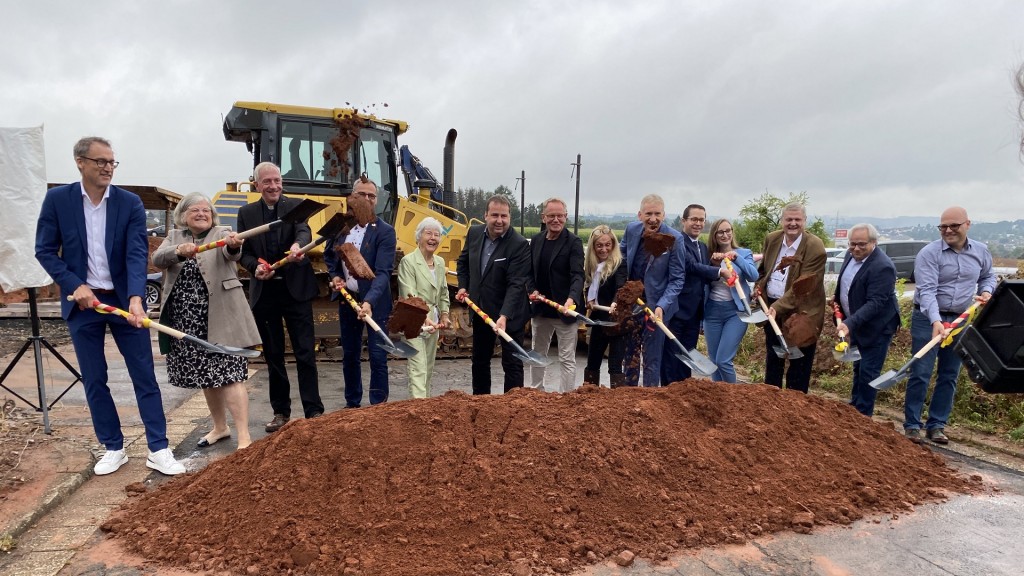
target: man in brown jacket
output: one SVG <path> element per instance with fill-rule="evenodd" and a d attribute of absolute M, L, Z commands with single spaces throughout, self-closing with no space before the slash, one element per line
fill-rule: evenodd
<path fill-rule="evenodd" d="M 823 243 L 817 236 L 805 233 L 806 211 L 802 204 L 792 203 L 784 207 L 780 218 L 782 229 L 771 233 L 765 239 L 756 287 L 769 306 L 768 314 L 774 317 L 790 347 L 799 347 L 804 357 L 790 360 L 786 378 L 786 388 L 807 392 L 818 338 L 823 326 L 825 302 L 824 283 L 826 255 Z M 785 360 L 774 353 L 774 347 L 781 344 L 770 325 L 766 325 L 765 382 L 781 388 Z"/>

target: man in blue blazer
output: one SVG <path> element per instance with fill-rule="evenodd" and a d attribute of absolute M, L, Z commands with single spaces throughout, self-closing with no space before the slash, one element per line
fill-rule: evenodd
<path fill-rule="evenodd" d="M 725 278 L 729 276 L 727 270 L 719 266 L 711 265 L 707 245 L 699 241 L 699 237 L 703 230 L 706 220 L 706 210 L 702 205 L 692 204 L 685 208 L 682 216 L 684 233 L 682 239 L 686 258 L 685 265 L 685 282 L 678 298 L 678 308 L 667 325 L 687 350 L 691 350 L 696 347 L 700 333 L 704 310 L 704 301 L 708 285 L 720 277 Z M 691 376 L 691 369 L 676 356 L 674 347 L 664 347 L 661 368 L 662 386 L 684 380 Z"/>
<path fill-rule="evenodd" d="M 899 309 L 895 292 L 896 269 L 888 255 L 876 248 L 879 234 L 872 224 L 857 224 L 849 229 L 849 250 L 841 269 L 833 301 L 840 307 L 844 319 L 836 326 L 840 336 L 849 337 L 850 345 L 859 347 L 861 359 L 853 364 L 853 383 L 850 404 L 867 417 L 872 417 L 877 390 L 867 384 L 880 375 L 893 336 L 900 325 Z"/>
<path fill-rule="evenodd" d="M 323 414 L 324 408 L 319 392 L 314 346 L 315 340 L 312 301 L 318 292 L 312 265 L 297 249 L 311 241 L 309 224 L 284 222 L 276 228 L 244 241 L 239 262 L 250 273 L 249 294 L 250 304 L 262 341 L 268 373 L 268 393 L 274 416 L 264 429 L 268 433 L 274 432 L 289 421 L 291 416 L 290 384 L 285 362 L 284 325 L 288 331 L 295 360 L 299 391 L 305 417 L 312 418 Z M 254 168 L 253 178 L 262 198 L 239 208 L 236 228 L 239 233 L 281 219 L 302 201 L 283 196 L 283 182 L 279 167 L 269 162 L 262 162 Z M 290 263 L 276 270 L 260 262 L 274 262 L 286 256 Z"/>
<path fill-rule="evenodd" d="M 386 332 L 388 319 L 393 308 L 390 284 L 396 253 L 396 234 L 394 228 L 381 219 L 372 222 L 354 227 L 347 233 L 328 240 L 324 252 L 329 275 L 334 286 L 343 286 L 361 305 L 358 315 L 342 297 L 339 301 L 339 309 L 346 407 L 357 408 L 361 405 L 363 390 L 361 375 L 361 354 L 364 325 L 363 318 L 370 317 Z M 389 395 L 387 364 L 387 352 L 380 346 L 382 339 L 377 333 L 367 327 L 370 370 L 369 401 L 371 405 L 386 402 Z M 356 277 L 350 273 L 335 250 L 347 242 L 356 246 L 374 275 L 373 280 Z M 353 203 L 364 202 L 375 208 L 379 189 L 374 182 L 361 178 L 355 184 L 347 202 Z M 332 299 L 341 298 L 337 292 L 332 295 Z"/>
<path fill-rule="evenodd" d="M 627 268 L 629 280 L 641 280 L 644 285 L 644 300 L 660 321 L 670 318 L 676 313 L 678 295 L 683 288 L 685 279 L 685 257 L 682 237 L 679 232 L 664 224 L 664 200 L 659 196 L 652 194 L 642 198 L 637 221 L 627 225 L 622 244 L 623 259 Z M 661 364 L 666 335 L 648 319 L 638 333 L 630 334 L 627 340 L 624 371 L 627 385 L 635 386 L 639 383 L 641 358 L 643 363 L 643 386 L 656 388 L 661 382 Z M 642 237 L 645 231 L 670 235 L 674 237 L 673 245 L 660 255 L 649 254 L 642 241 Z"/>
<path fill-rule="evenodd" d="M 95 466 L 96 475 L 110 474 L 127 462 L 119 417 L 109 389 L 104 349 L 105 334 L 108 326 L 127 366 L 133 385 L 150 452 L 146 465 L 167 475 L 182 474 L 186 469 L 173 458 L 166 436 L 166 423 L 160 391 L 155 377 L 150 333 L 141 326 L 146 316 L 144 300 L 148 253 L 146 215 L 141 199 L 133 193 L 110 184 L 117 162 L 109 142 L 96 136 L 78 140 L 73 151 L 82 182 L 57 187 L 47 191 L 37 225 L 35 253 L 40 264 L 61 288 L 62 315 L 68 324 L 97 438 L 107 451 Z M 95 300 L 130 312 L 129 318 L 96 312 L 92 307 Z"/>

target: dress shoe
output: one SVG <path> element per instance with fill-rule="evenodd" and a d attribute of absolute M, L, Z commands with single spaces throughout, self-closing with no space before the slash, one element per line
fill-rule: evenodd
<path fill-rule="evenodd" d="M 946 445 L 949 443 L 949 439 L 944 433 L 943 428 L 936 428 L 927 430 L 926 437 L 931 441 L 936 444 L 942 445 Z"/>
<path fill-rule="evenodd" d="M 906 438 L 915 443 L 920 444 L 924 441 L 921 436 L 921 430 L 916 428 L 905 429 L 905 434 Z"/>
<path fill-rule="evenodd" d="M 200 439 L 197 443 L 197 447 L 201 448 L 205 448 L 217 443 L 222 440 L 230 437 L 230 432 L 229 432 L 221 436 L 215 437 L 217 438 L 208 439 L 209 434 Z"/>
<path fill-rule="evenodd" d="M 272 433 L 275 432 L 287 423 L 290 419 L 290 418 L 281 414 L 275 414 L 271 422 L 267 423 L 264 430 L 268 433 Z"/>
<path fill-rule="evenodd" d="M 323 416 L 323 412 L 316 412 L 307 417 L 307 419 L 318 418 L 322 416 Z"/>

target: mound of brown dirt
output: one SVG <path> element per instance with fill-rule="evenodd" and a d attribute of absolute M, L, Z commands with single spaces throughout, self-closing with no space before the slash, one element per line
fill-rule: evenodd
<path fill-rule="evenodd" d="M 392 314 L 388 322 L 389 331 L 393 333 L 403 333 L 405 337 L 411 339 L 419 336 L 429 311 L 428 304 L 420 297 L 409 297 L 397 300 Z"/>
<path fill-rule="evenodd" d="M 775 271 L 781 271 L 795 263 L 801 263 L 802 261 L 794 256 L 785 256 L 780 259 L 779 265 L 775 269 Z"/>
<path fill-rule="evenodd" d="M 278 432 L 196 473 L 173 479 L 152 492 L 131 500 L 103 526 L 132 550 L 160 564 L 237 574 L 475 575 L 564 572 L 629 551 L 659 561 L 678 549 L 741 542 L 756 535 L 783 530 L 810 531 L 815 525 L 846 524 L 867 514 L 888 513 L 972 487 L 952 473 L 932 451 L 911 443 L 889 427 L 858 415 L 850 406 L 763 385 L 736 385 L 690 380 L 666 388 L 583 388 L 564 396 L 519 388 L 504 396 L 469 396 L 455 391 L 432 399 L 397 402 L 292 421 Z"/>

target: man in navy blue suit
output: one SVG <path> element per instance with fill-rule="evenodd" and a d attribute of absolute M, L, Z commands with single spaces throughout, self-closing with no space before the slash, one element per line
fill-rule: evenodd
<path fill-rule="evenodd" d="M 644 300 L 660 320 L 671 318 L 676 310 L 678 296 L 684 285 L 685 258 L 682 237 L 680 233 L 664 223 L 664 200 L 659 196 L 652 194 L 642 198 L 637 221 L 627 225 L 622 244 L 623 260 L 627 268 L 629 280 L 641 280 L 644 285 Z M 640 365 L 642 356 L 643 371 L 643 386 L 656 388 L 661 382 L 661 363 L 665 340 L 665 334 L 649 320 L 642 327 L 640 332 L 628 336 L 626 350 L 624 372 L 627 385 L 636 386 L 640 380 Z M 674 237 L 674 244 L 661 255 L 649 254 L 641 239 L 645 231 L 670 235 Z"/>
<path fill-rule="evenodd" d="M 867 384 L 880 375 L 893 336 L 900 324 L 899 311 L 895 290 L 896 274 L 895 266 L 885 253 L 876 249 L 879 234 L 872 224 L 857 224 L 849 229 L 849 251 L 841 269 L 833 301 L 839 305 L 844 319 L 837 325 L 838 335 L 849 338 L 851 346 L 858 346 L 862 358 L 853 364 L 853 383 L 850 404 L 867 417 L 872 417 L 877 390 Z"/>
<path fill-rule="evenodd" d="M 127 462 L 119 416 L 109 389 L 104 349 L 105 334 L 108 326 L 127 366 L 133 385 L 150 452 L 147 458 L 147 466 L 167 475 L 181 474 L 186 470 L 174 457 L 168 445 L 161 395 L 155 376 L 150 335 L 141 323 L 147 318 L 144 302 L 148 249 L 145 212 L 141 199 L 133 193 L 110 184 L 117 163 L 109 141 L 96 137 L 87 137 L 78 141 L 72 149 L 82 182 L 57 187 L 47 191 L 37 225 L 35 254 L 40 264 L 61 288 L 62 315 L 68 324 L 96 434 L 106 451 L 94 468 L 98 476 L 113 473 Z M 96 312 L 92 307 L 95 300 L 130 312 L 129 318 Z"/>
<path fill-rule="evenodd" d="M 388 319 L 392 309 L 390 282 L 394 265 L 396 249 L 396 234 L 394 228 L 381 219 L 369 223 L 355 226 L 346 234 L 328 240 L 324 250 L 326 266 L 333 285 L 342 286 L 361 304 L 357 314 L 344 298 L 339 301 L 339 311 L 345 390 L 346 408 L 358 408 L 361 404 L 363 389 L 361 375 L 361 354 L 364 325 L 363 318 L 370 317 L 386 332 Z M 381 346 L 383 338 L 367 327 L 368 337 L 368 349 L 370 369 L 369 403 L 373 405 L 387 401 L 389 394 L 387 363 L 387 353 Z M 334 249 L 346 243 L 353 244 L 375 275 L 372 280 L 354 277 Z M 356 182 L 348 199 L 350 203 L 367 203 L 374 209 L 379 195 L 377 185 L 372 181 L 360 177 Z M 340 298 L 336 292 L 331 298 Z"/>
<path fill-rule="evenodd" d="M 696 347 L 703 318 L 705 293 L 709 284 L 720 277 L 729 278 L 729 272 L 717 265 L 711 265 L 707 245 L 699 241 L 699 237 L 703 230 L 706 220 L 706 210 L 702 205 L 692 204 L 685 208 L 682 217 L 683 236 L 682 241 L 686 257 L 685 266 L 685 282 L 678 298 L 678 308 L 668 324 L 671 331 L 689 351 Z M 661 370 L 661 382 L 663 386 L 689 378 L 692 370 L 675 355 L 676 349 L 667 346 L 663 351 Z"/>

